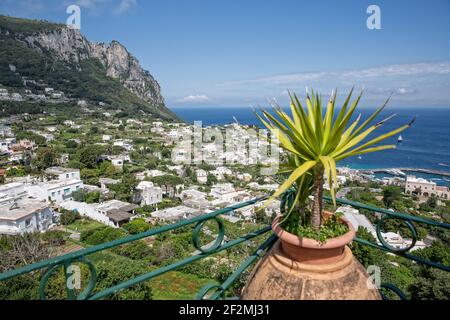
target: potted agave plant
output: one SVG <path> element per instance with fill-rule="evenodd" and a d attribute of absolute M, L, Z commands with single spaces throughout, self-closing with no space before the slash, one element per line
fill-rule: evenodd
<path fill-rule="evenodd" d="M 373 124 L 374 119 L 385 109 L 389 99 L 363 122 L 360 116 L 353 118 L 363 92 L 352 102 L 352 88 L 340 110 L 335 109 L 336 93 L 332 94 L 325 109 L 323 108 L 321 96 L 313 91 L 306 96 L 306 107 L 302 105 L 296 95 L 290 95 L 291 116 L 276 105 L 272 113 L 264 111 L 258 117 L 262 122 L 278 139 L 280 146 L 288 153 L 288 160 L 280 167 L 280 173 L 289 175 L 285 181 L 268 201 L 281 197 L 282 214 L 274 220 L 272 227 L 279 240 L 268 255 L 256 266 L 242 294 L 242 299 L 379 299 L 378 291 L 368 282 L 365 270 L 353 256 L 347 245 L 354 239 L 355 233 L 353 226 L 340 215 L 325 211 L 323 203 L 324 184 L 327 179 L 332 199 L 336 205 L 335 190 L 337 183 L 337 162 L 350 157 L 395 148 L 395 145 L 378 145 L 383 141 L 398 134 L 412 125 L 413 121 L 392 131 L 373 137 L 369 136 L 393 116 Z"/>

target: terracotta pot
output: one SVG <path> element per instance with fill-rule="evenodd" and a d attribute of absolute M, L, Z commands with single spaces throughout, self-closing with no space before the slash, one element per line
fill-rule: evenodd
<path fill-rule="evenodd" d="M 368 278 L 366 271 L 362 265 L 355 259 L 351 251 L 346 245 L 351 242 L 355 235 L 354 229 L 348 221 L 342 219 L 351 228 L 348 233 L 340 237 L 329 240 L 322 244 L 312 239 L 302 238 L 289 233 L 282 229 L 279 224 L 280 217 L 273 222 L 273 230 L 280 238 L 269 252 L 254 268 L 241 295 L 241 300 L 380 300 L 381 296 Z"/>
<path fill-rule="evenodd" d="M 299 237 L 284 230 L 280 225 L 280 222 L 283 216 L 279 216 L 273 221 L 272 228 L 274 232 L 279 238 L 281 242 L 281 248 L 285 254 L 293 260 L 308 264 L 324 264 L 336 262 L 341 259 L 346 245 L 352 241 L 356 234 L 353 226 L 346 219 L 342 218 L 340 219 L 349 227 L 349 231 L 345 234 L 339 237 L 330 239 L 323 243 L 312 239 Z M 325 220 L 333 214 L 329 212 L 324 212 Z"/>

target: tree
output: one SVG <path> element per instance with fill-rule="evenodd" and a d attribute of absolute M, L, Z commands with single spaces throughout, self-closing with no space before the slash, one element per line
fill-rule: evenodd
<path fill-rule="evenodd" d="M 397 186 L 388 186 L 383 189 L 383 201 L 386 207 L 390 208 L 394 203 L 395 202 L 401 200 L 402 192 L 401 188 Z"/>
<path fill-rule="evenodd" d="M 172 154 L 172 153 L 171 149 L 165 148 L 163 148 L 161 152 L 161 156 L 165 159 L 170 159 Z"/>
<path fill-rule="evenodd" d="M 130 202 L 134 202 L 135 198 L 135 191 L 136 187 L 138 184 L 138 182 L 135 176 L 131 174 L 124 174 L 121 183 L 120 183 L 113 185 L 109 185 L 108 188 L 115 193 L 115 198 L 122 201 Z"/>
<path fill-rule="evenodd" d="M 136 219 L 132 221 L 124 225 L 123 224 L 123 228 L 129 232 L 131 234 L 137 234 L 145 232 L 149 230 L 150 228 L 149 224 L 143 219 Z"/>
<path fill-rule="evenodd" d="M 413 300 L 448 300 L 450 296 L 450 273 L 442 270 L 430 268 L 423 268 L 419 275 L 416 279 L 415 283 L 410 286 L 411 295 Z"/>
<path fill-rule="evenodd" d="M 111 154 L 114 155 L 118 155 L 123 154 L 126 150 L 126 149 L 120 146 L 113 146 L 111 149 Z"/>
<path fill-rule="evenodd" d="M 65 244 L 66 242 L 66 234 L 64 231 L 54 230 L 50 230 L 46 232 L 41 236 L 41 237 L 43 241 L 47 243 L 48 245 L 53 247 L 57 246 L 61 246 Z"/>
<path fill-rule="evenodd" d="M 126 279 L 131 279 L 143 274 L 144 273 L 149 271 L 145 263 L 138 263 L 138 260 L 131 264 L 129 259 L 121 259 L 115 259 L 112 261 L 101 260 L 97 265 L 98 283 L 95 290 L 101 291 L 123 282 Z M 125 290 L 120 291 L 108 297 L 109 300 L 150 300 L 153 298 L 152 289 L 148 281 L 141 283 L 133 286 Z"/>
<path fill-rule="evenodd" d="M 69 140 L 65 142 L 65 147 L 69 149 L 76 149 L 78 147 L 78 143 L 76 141 L 72 140 Z"/>
<path fill-rule="evenodd" d="M 99 191 L 93 191 L 95 192 L 88 193 L 86 197 L 86 203 L 91 204 L 95 203 L 99 203 L 100 202 L 101 194 Z"/>
<path fill-rule="evenodd" d="M 115 240 L 121 238 L 125 236 L 125 232 L 122 230 L 109 227 L 105 226 L 106 227 L 101 227 L 96 229 L 92 229 L 81 232 L 80 240 L 85 243 L 91 245 L 97 245 Z"/>
<path fill-rule="evenodd" d="M 74 201 L 81 202 L 85 202 L 86 200 L 87 192 L 82 189 L 78 190 L 77 190 L 71 193 L 71 197 L 72 197 Z"/>
<path fill-rule="evenodd" d="M 94 126 L 90 128 L 89 133 L 92 134 L 98 134 L 99 132 L 99 128 L 96 126 Z"/>
<path fill-rule="evenodd" d="M 433 195 L 428 198 L 426 204 L 427 202 L 428 207 L 433 208 L 431 209 L 435 209 L 438 206 L 437 201 L 437 197 L 434 195 Z"/>
<path fill-rule="evenodd" d="M 197 168 L 202 169 L 206 171 L 211 171 L 215 169 L 215 167 L 211 165 L 206 163 L 203 163 L 197 166 L 199 167 Z"/>
<path fill-rule="evenodd" d="M 217 181 L 218 181 L 216 176 L 211 174 L 208 174 L 207 179 L 206 185 L 209 186 L 211 186 L 217 183 Z"/>
<path fill-rule="evenodd" d="M 36 156 L 32 161 L 32 165 L 38 169 L 40 171 L 42 171 L 50 167 L 57 165 L 58 156 L 55 150 L 51 147 L 42 147 L 44 148 L 39 148 L 36 154 Z"/>
<path fill-rule="evenodd" d="M 445 265 L 450 265 L 450 248 L 446 245 L 440 241 L 433 241 L 433 242 L 430 247 L 425 248 L 417 250 L 413 253 L 418 256 L 431 261 Z"/>
<path fill-rule="evenodd" d="M 149 256 L 151 252 L 150 248 L 147 245 L 144 241 L 140 240 L 141 241 L 134 241 L 125 245 L 121 246 L 118 247 L 114 249 L 114 252 L 122 256 L 128 257 L 129 258 L 133 260 L 140 260 L 145 258 Z"/>
<path fill-rule="evenodd" d="M 81 219 L 81 218 L 80 214 L 76 211 L 70 211 L 64 210 L 60 216 L 59 221 L 62 225 L 68 225 L 72 224 L 76 221 Z"/>
<path fill-rule="evenodd" d="M 96 168 L 99 162 L 100 157 L 103 153 L 105 149 L 98 146 L 89 146 L 82 149 L 78 152 L 78 158 L 80 162 L 84 165 L 84 167 L 91 169 Z"/>
<path fill-rule="evenodd" d="M 256 223 L 263 224 L 270 224 L 273 220 L 269 215 L 268 217 L 264 209 L 256 209 L 255 215 L 255 219 Z"/>
<path fill-rule="evenodd" d="M 163 186 L 165 191 L 170 197 L 174 198 L 176 190 L 175 189 L 177 185 L 183 184 L 184 180 L 178 177 L 179 176 L 169 175 L 166 175 L 162 176 L 154 177 L 150 180 L 159 186 Z"/>
<path fill-rule="evenodd" d="M 354 241 L 351 243 L 351 247 L 353 254 L 360 263 L 366 268 L 371 265 L 378 265 L 383 259 L 382 255 L 385 255 L 379 250 L 371 247 L 367 245 L 361 244 L 358 242 Z M 373 243 L 378 243 L 369 231 L 363 227 L 359 227 L 357 231 L 357 236 L 361 239 L 369 241 Z"/>
<path fill-rule="evenodd" d="M 9 237 L 3 236 L 0 239 L 0 273 L 8 271 L 12 269 L 42 261 L 49 258 L 51 253 L 49 246 L 42 242 L 39 234 L 26 233 L 25 235 Z"/>

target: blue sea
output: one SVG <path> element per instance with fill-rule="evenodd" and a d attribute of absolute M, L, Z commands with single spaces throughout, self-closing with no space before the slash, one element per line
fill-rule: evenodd
<path fill-rule="evenodd" d="M 403 143 L 397 143 L 398 136 L 391 138 L 387 143 L 396 144 L 398 149 L 363 155 L 361 159 L 357 157 L 351 158 L 341 162 L 339 166 L 347 166 L 357 169 L 365 169 L 407 167 L 430 169 L 450 172 L 450 108 L 391 108 L 386 109 L 376 120 L 381 120 L 392 114 L 398 114 L 378 130 L 378 132 L 386 132 L 408 123 L 416 116 L 416 120 L 413 126 L 402 133 Z M 234 122 L 233 116 L 242 124 L 262 126 L 251 108 L 221 107 L 178 107 L 171 109 L 180 117 L 190 123 L 194 121 L 202 121 L 204 126 L 211 125 L 221 125 Z M 449 177 L 425 175 L 418 174 L 416 175 L 432 179 L 440 185 L 450 185 Z M 365 119 L 375 110 L 369 109 L 359 109 Z"/>

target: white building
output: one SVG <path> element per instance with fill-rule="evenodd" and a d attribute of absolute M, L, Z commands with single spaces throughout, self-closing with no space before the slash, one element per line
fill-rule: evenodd
<path fill-rule="evenodd" d="M 141 205 L 156 205 L 162 202 L 163 194 L 162 190 L 160 187 L 154 186 L 153 182 L 145 181 L 141 181 L 136 188 L 136 189 L 140 191 L 140 194 L 142 198 Z"/>
<path fill-rule="evenodd" d="M 178 176 L 183 176 L 184 172 L 184 169 L 182 165 L 177 165 L 173 166 L 167 166 L 168 170 L 173 171 L 175 171 Z"/>
<path fill-rule="evenodd" d="M 11 128 L 7 126 L 0 126 L 0 136 L 4 138 L 9 137 L 13 137 L 13 134 Z"/>
<path fill-rule="evenodd" d="M 183 199 L 206 199 L 207 195 L 206 193 L 195 189 L 186 189 L 188 190 L 183 190 L 180 194 L 180 198 Z"/>
<path fill-rule="evenodd" d="M 151 178 L 161 176 L 163 176 L 169 174 L 159 170 L 147 170 L 136 174 L 136 178 L 141 181 L 147 178 Z"/>
<path fill-rule="evenodd" d="M 345 206 L 337 209 L 337 212 L 343 213 L 345 218 L 352 224 L 356 231 L 361 227 L 366 228 L 369 233 L 375 238 L 378 244 L 381 244 L 377 236 L 376 229 L 364 214 L 360 214 L 358 210 L 351 207 Z M 393 232 L 389 232 L 383 233 L 382 231 L 381 235 L 386 242 L 391 246 L 398 249 L 405 248 L 410 246 L 413 240 L 404 238 L 398 233 Z M 410 251 L 412 251 L 423 248 L 427 246 L 423 241 L 418 240 L 415 245 Z"/>
<path fill-rule="evenodd" d="M 14 152 L 10 152 L 8 160 L 10 161 L 8 162 L 19 163 L 23 158 L 23 152 L 21 151 L 15 151 L 17 152 L 12 151 Z"/>
<path fill-rule="evenodd" d="M 13 144 L 14 145 L 16 143 L 16 139 L 14 138 L 8 138 L 0 140 L 0 152 L 6 152 L 10 150 Z"/>
<path fill-rule="evenodd" d="M 356 232 L 360 226 L 361 227 L 368 229 L 366 230 L 371 233 L 374 238 L 377 238 L 376 231 L 375 227 L 372 224 L 365 215 L 359 213 L 359 210 L 349 206 L 342 206 L 344 207 L 339 207 L 336 211 L 336 212 L 340 212 L 344 214 L 344 218 L 350 222 L 353 226 L 355 229 Z"/>
<path fill-rule="evenodd" d="M 226 167 L 220 166 L 222 167 L 217 167 L 215 170 L 219 173 L 223 175 L 227 175 L 231 176 L 232 174 L 232 170 Z"/>
<path fill-rule="evenodd" d="M 162 134 L 163 134 L 165 130 L 164 129 L 163 127 L 154 127 L 150 129 L 151 133 Z"/>
<path fill-rule="evenodd" d="M 207 195 L 205 192 L 203 192 L 193 189 L 189 189 L 187 190 L 183 190 L 180 194 L 179 196 L 182 200 L 183 205 L 192 208 L 204 211 L 204 212 L 209 209 L 213 207 L 211 203 L 211 202 L 206 199 Z"/>
<path fill-rule="evenodd" d="M 9 95 L 8 90 L 3 88 L 0 88 L 0 97 L 8 97 Z"/>
<path fill-rule="evenodd" d="M 63 181 L 55 180 L 44 183 L 34 184 L 28 185 L 25 187 L 29 195 L 39 200 L 45 200 L 57 203 L 58 204 L 65 201 L 70 199 L 73 192 L 77 191 L 82 190 L 84 186 L 82 180 L 67 180 Z"/>
<path fill-rule="evenodd" d="M 114 141 L 113 146 L 118 146 L 123 148 L 128 151 L 129 151 L 133 150 L 133 146 L 130 140 L 121 139 L 119 140 Z"/>
<path fill-rule="evenodd" d="M 102 140 L 105 141 L 111 141 L 112 137 L 111 135 L 103 135 Z"/>
<path fill-rule="evenodd" d="M 54 180 L 62 181 L 69 180 L 80 180 L 80 170 L 78 169 L 74 169 L 59 167 L 53 167 L 46 169 L 45 172 L 48 176 L 50 176 L 54 177 Z"/>
<path fill-rule="evenodd" d="M 52 93 L 51 96 L 51 98 L 56 99 L 61 99 L 63 97 L 63 93 L 59 92 L 55 92 L 57 93 Z"/>
<path fill-rule="evenodd" d="M 11 100 L 16 101 L 23 101 L 23 98 L 21 94 L 17 93 L 12 93 L 11 96 Z"/>
<path fill-rule="evenodd" d="M 250 182 L 246 187 L 250 189 L 261 191 L 269 192 L 272 191 L 276 191 L 279 187 L 279 185 L 277 184 L 267 184 L 261 185 L 256 182 Z"/>
<path fill-rule="evenodd" d="M 123 158 L 119 156 L 115 157 L 111 157 L 111 161 L 113 166 L 119 169 L 123 169 L 124 164 L 125 162 L 124 158 Z"/>
<path fill-rule="evenodd" d="M 100 178 L 99 181 L 102 190 L 108 190 L 108 185 L 115 185 L 120 183 L 121 181 L 119 180 L 107 178 Z"/>
<path fill-rule="evenodd" d="M 60 204 L 61 207 L 70 211 L 77 211 L 81 216 L 85 216 L 111 227 L 118 228 L 131 220 L 134 216 L 134 211 L 138 206 L 128 203 L 116 200 L 111 200 L 100 204 L 89 204 L 82 202 L 70 201 L 66 201 Z"/>
<path fill-rule="evenodd" d="M 244 174 L 237 174 L 236 178 L 242 181 L 249 182 L 252 180 L 252 176 L 251 175 L 247 173 L 242 173 Z"/>
<path fill-rule="evenodd" d="M 197 169 L 196 172 L 197 182 L 203 184 L 207 183 L 207 180 L 208 174 L 205 170 L 201 169 Z"/>
<path fill-rule="evenodd" d="M 239 191 L 235 189 L 231 183 L 224 183 L 222 184 L 217 184 L 213 186 L 209 195 L 215 198 L 212 202 L 212 204 L 218 206 L 223 205 L 234 204 L 234 203 L 246 201 L 250 199 L 250 195 L 246 192 L 242 190 Z"/>
<path fill-rule="evenodd" d="M 29 199 L 11 200 L 13 199 L 4 199 L 0 201 L 0 234 L 7 235 L 20 235 L 25 233 L 40 232 L 46 232 L 52 224 L 54 216 L 53 212 L 45 202 Z"/>
<path fill-rule="evenodd" d="M 187 219 L 200 215 L 201 213 L 199 210 L 191 208 L 184 206 L 177 206 L 179 207 L 175 207 L 156 211 L 150 214 L 152 218 L 147 220 L 156 220 L 168 222 L 173 222 L 178 221 L 183 219 Z"/>
<path fill-rule="evenodd" d="M 6 185 L 0 185 L 0 199 L 11 198 L 16 198 L 14 199 L 25 197 L 28 195 L 25 189 L 25 185 L 23 183 L 17 182 L 13 182 L 15 183 L 4 184 Z"/>
<path fill-rule="evenodd" d="M 434 182 L 421 178 L 417 178 L 413 176 L 407 176 L 406 181 L 405 189 L 405 193 L 410 194 L 417 192 L 420 195 L 425 197 L 436 196 L 443 199 L 450 199 L 450 192 L 448 188 L 443 186 L 439 186 Z"/>

